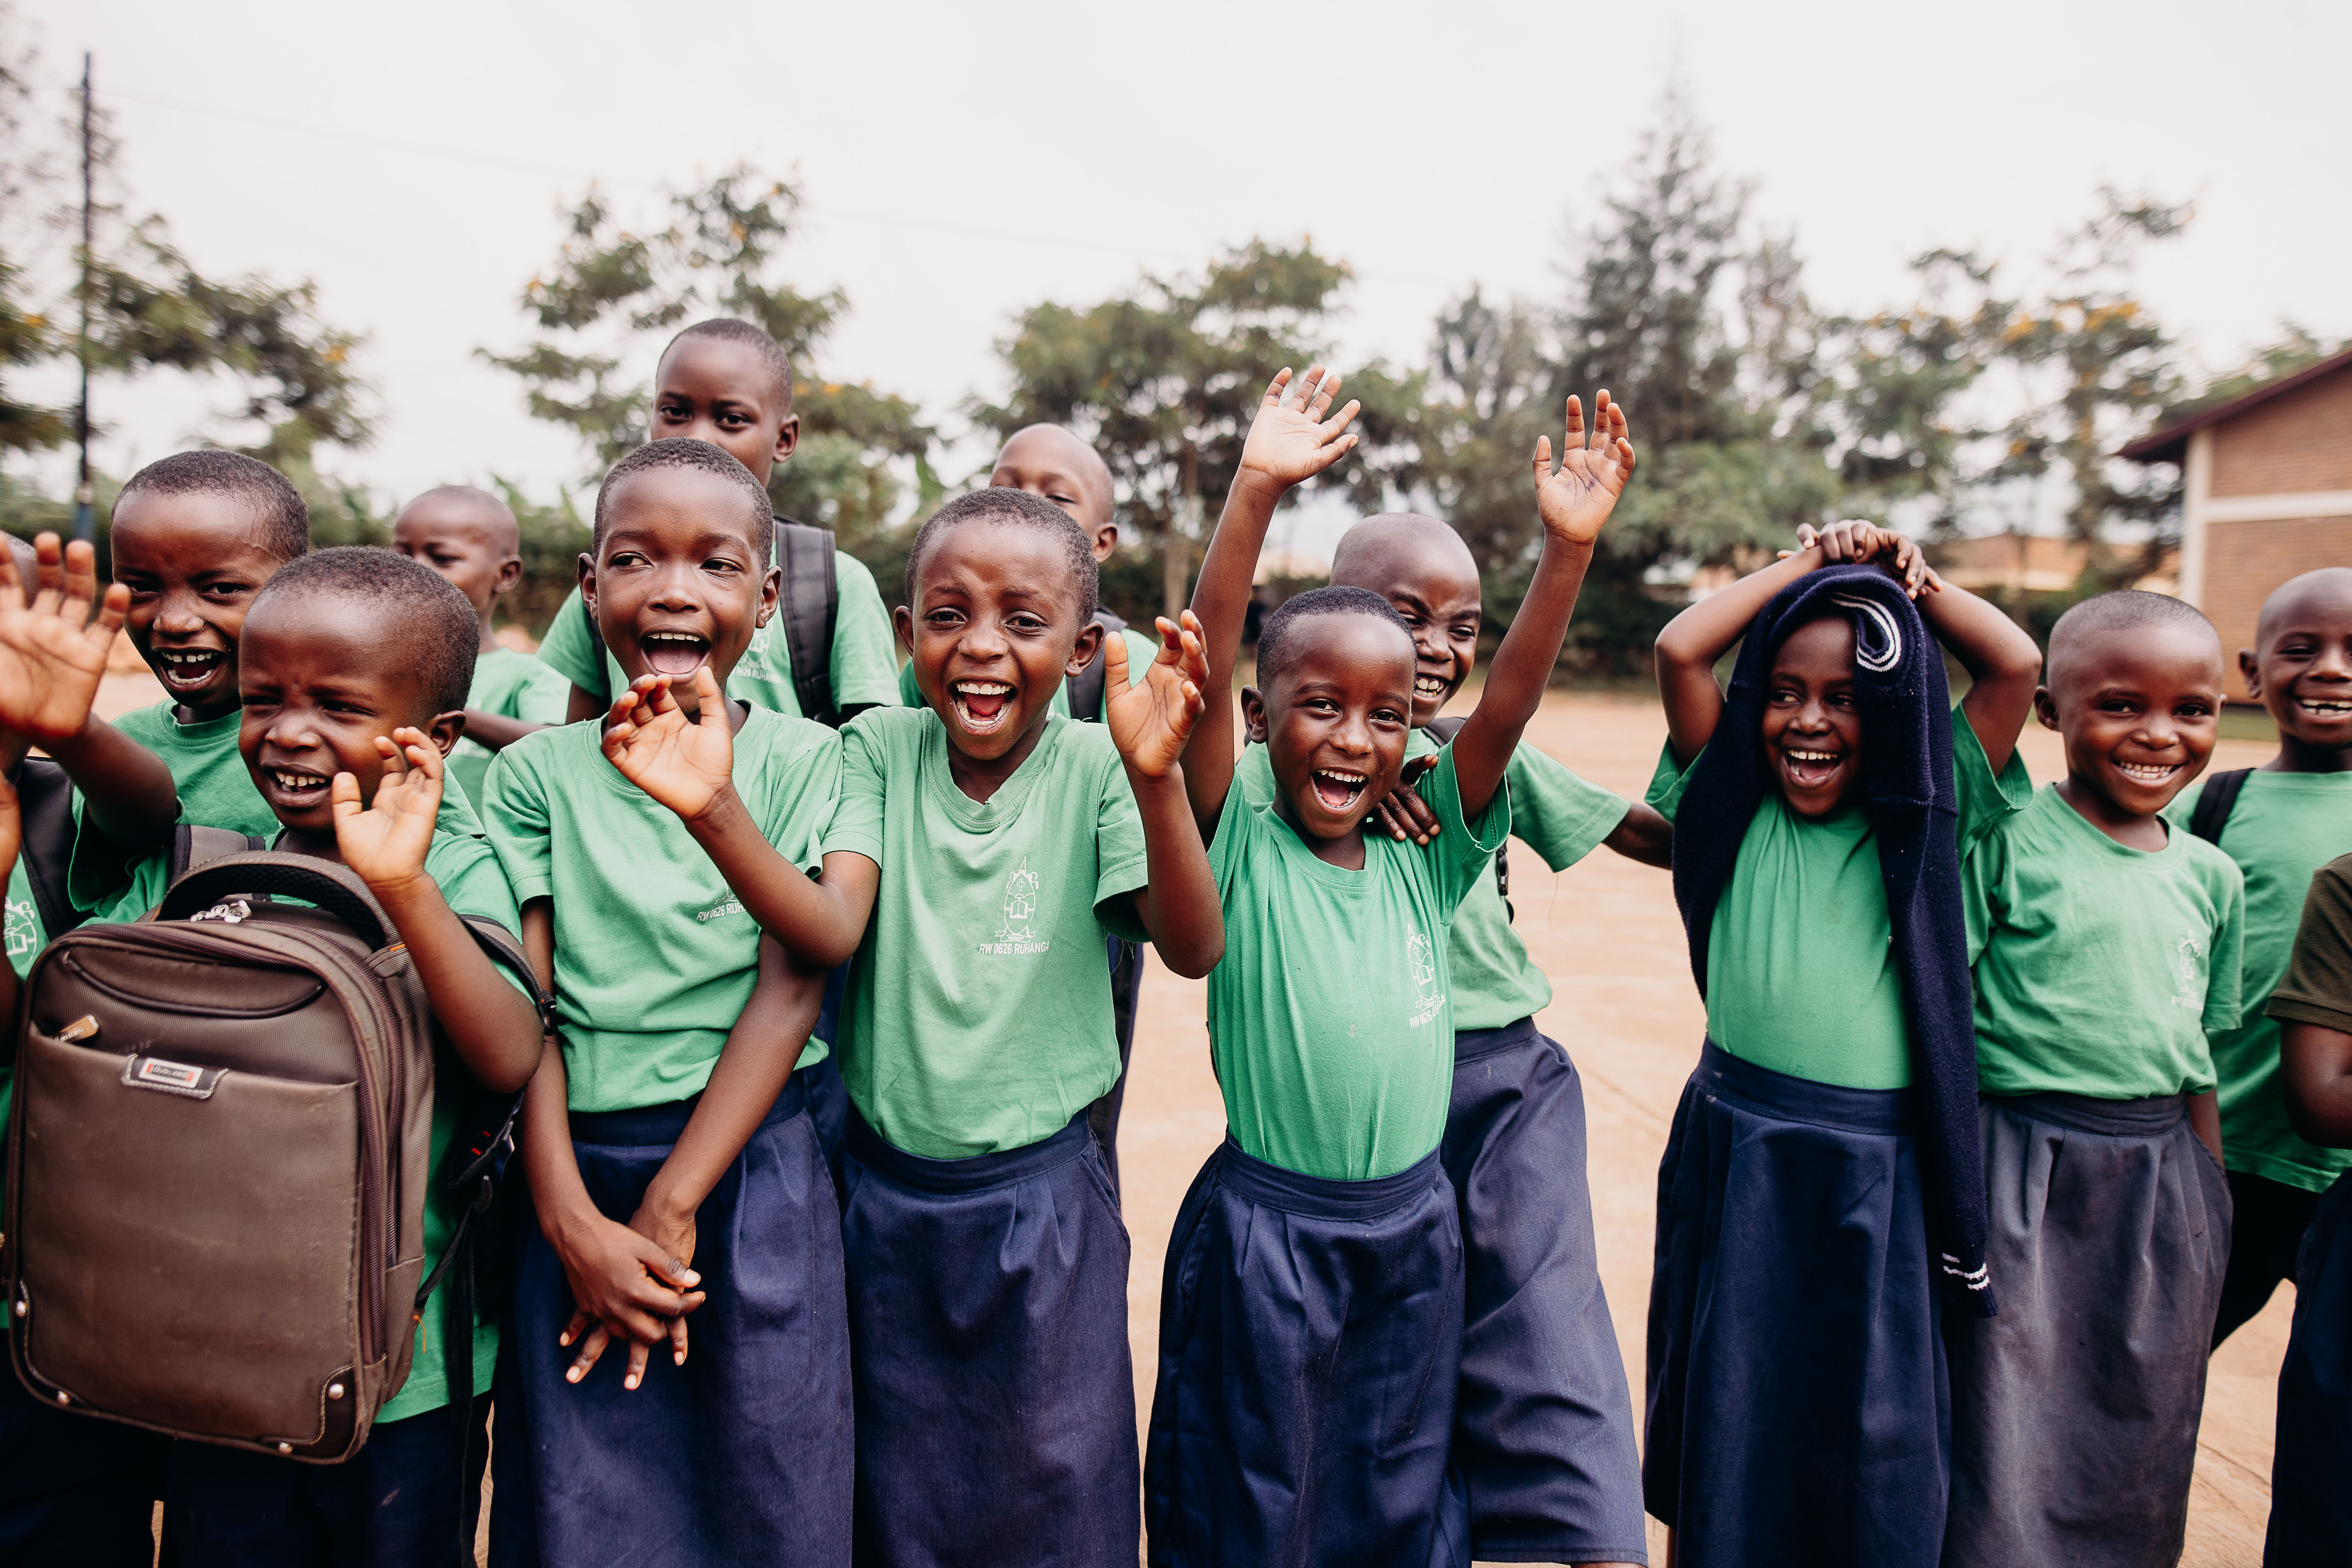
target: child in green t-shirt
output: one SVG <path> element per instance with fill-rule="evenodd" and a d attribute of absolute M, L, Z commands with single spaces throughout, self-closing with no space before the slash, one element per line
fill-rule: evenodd
<path fill-rule="evenodd" d="M 2313 872 L 2352 847 L 2352 567 L 2330 567 L 2297 575 L 2271 594 L 2259 614 L 2254 647 L 2237 655 L 2247 691 L 2263 704 L 2280 732 L 2280 753 L 2257 770 L 2201 779 L 2182 791 L 2164 814 L 2173 826 L 2206 834 L 2238 863 L 2246 879 L 2245 948 L 2240 1026 L 2210 1037 L 2232 1210 L 2230 1258 L 2212 1338 L 2215 1345 L 2263 1309 L 2279 1281 L 2295 1277 L 2296 1256 L 2321 1194 L 2352 1163 L 2352 1153 L 2306 1143 L 2290 1126 L 2278 1084 L 2280 1026 L 2262 1011 L 2271 990 L 2284 973 Z M 2200 799 L 2218 789 L 2223 812 L 2207 830 L 2199 826 Z"/>
<path fill-rule="evenodd" d="M 239 753 L 253 787 L 270 807 L 278 851 L 340 862 L 362 877 L 404 944 L 448 1051 L 438 1054 L 430 1158 L 437 1173 L 458 1126 L 468 1076 L 494 1094 L 512 1095 L 536 1068 L 541 1047 L 539 1017 L 519 981 L 495 966 L 464 928 L 461 914 L 519 925 L 510 890 L 462 795 L 445 792 L 443 758 L 457 736 L 471 666 L 474 618 L 464 598 L 439 577 L 382 549 L 348 547 L 307 553 L 277 572 L 240 616 L 236 679 L 241 699 Z M 324 1467 L 239 1448 L 186 1441 L 172 1444 L 163 1474 L 165 1553 L 182 1561 L 301 1562 L 328 1536 L 354 1556 L 378 1562 L 417 1562 L 474 1531 L 497 1334 L 491 1321 L 455 1321 L 451 1293 L 443 1290 L 424 1309 L 407 1381 L 381 1411 L 367 1445 L 349 1461 Z M 135 920 L 160 902 L 167 886 L 167 852 L 145 856 L 101 921 Z M 436 1258 L 457 1229 L 458 1201 L 437 1180 L 428 1186 L 422 1241 Z M 14 1006 L 15 974 L 0 973 L 0 1002 Z M 473 1391 L 449 1387 L 454 1366 Z"/>
<path fill-rule="evenodd" d="M 1980 1299 L 1982 1216 L 1960 868 L 1974 845 L 2026 792 L 2014 744 L 2032 700 L 2039 651 L 1996 607 L 1933 576 L 1912 542 L 1864 521 L 1801 529 L 1793 552 L 1682 611 L 1655 647 L 1669 738 L 1649 798 L 1675 823 L 1675 883 L 1706 1008 L 1707 1036 L 1662 1161 L 1650 1318 L 1644 1495 L 1686 1563 L 1743 1562 L 1757 1540 L 1800 1541 L 1823 1564 L 1934 1565 L 1941 1550 L 1948 1463 L 1942 1298 Z M 1946 696 L 1944 648 L 1974 678 L 1957 710 Z M 1739 656 L 1727 693 L 1714 671 L 1736 643 Z"/>
<path fill-rule="evenodd" d="M 693 438 L 719 446 L 740 462 L 765 487 L 774 468 L 791 459 L 800 439 L 800 416 L 794 412 L 793 370 L 780 344 L 755 324 L 730 317 L 690 324 L 669 342 L 657 363 L 648 425 L 648 439 Z M 836 550 L 833 560 L 836 593 L 830 679 L 837 721 L 845 721 L 865 707 L 895 703 L 897 668 L 889 618 L 870 570 L 855 557 Z M 573 721 L 602 715 L 614 696 L 619 667 L 610 650 L 600 650 L 577 591 L 559 608 L 537 656 L 573 685 L 565 717 Z M 781 625 L 773 620 L 761 624 L 726 681 L 730 697 L 791 716 L 804 717 Z"/>
<path fill-rule="evenodd" d="M 1420 785 L 1441 829 L 1423 845 L 1365 830 L 1370 812 L 1399 783 L 1415 703 L 1413 635 L 1385 598 L 1360 587 L 1319 588 L 1282 605 L 1261 628 L 1256 682 L 1240 700 L 1250 739 L 1264 746 L 1275 788 L 1264 805 L 1235 790 L 1232 683 L 1256 563 L 1274 509 L 1287 491 L 1347 453 L 1357 405 L 1328 412 L 1340 383 L 1315 366 L 1294 393 L 1288 369 L 1274 378 L 1255 420 L 1193 598 L 1213 660 L 1206 711 L 1187 751 L 1185 775 L 1225 912 L 1229 952 L 1209 981 L 1208 1029 L 1230 1130 L 1189 1194 L 1170 1244 L 1147 1470 L 1147 1511 L 1155 1562 L 1433 1562 L 1469 1550 L 1464 1495 L 1448 1478 L 1465 1287 L 1456 1202 L 1439 1156 L 1454 1071 L 1449 928 L 1464 898 L 1490 870 L 1512 819 L 1506 773 L 1554 665 L 1597 536 L 1634 467 L 1623 415 L 1601 393 L 1589 448 L 1579 399 L 1568 400 L 1566 461 L 1555 474 L 1548 437 L 1535 454 L 1543 553 L 1476 708 Z"/>
<path fill-rule="evenodd" d="M 860 928 L 814 880 L 839 783 L 839 738 L 824 726 L 722 696 L 724 682 L 777 604 L 770 500 L 753 474 L 712 443 L 659 439 L 624 458 L 604 479 L 582 587 L 605 644 L 629 679 L 603 721 L 537 731 L 504 749 L 488 774 L 488 833 L 522 906 L 525 941 L 559 998 L 559 1032 L 526 1093 L 522 1151 L 540 1225 L 524 1239 L 499 1375 L 494 1553 L 503 1561 L 719 1560 L 816 1564 L 846 1560 L 850 1516 L 850 1383 L 837 1205 L 794 1066 L 825 1048 L 812 1038 L 826 971 L 848 956 Z M 613 1345 L 625 1346 L 625 1367 L 599 1365 Z M 667 1345 L 671 1368 L 650 1364 L 654 1346 Z"/>
<path fill-rule="evenodd" d="M 112 574 L 130 592 L 126 627 L 131 642 L 165 689 L 164 701 L 123 716 L 118 732 L 162 757 L 176 785 L 180 821 L 252 834 L 273 832 L 277 823 L 238 756 L 237 637 L 252 598 L 279 566 L 310 549 L 308 512 L 299 494 L 275 468 L 235 453 L 199 449 L 165 458 L 135 473 L 116 500 L 109 534 Z M 117 839 L 117 824 L 79 808 L 68 889 L 76 906 L 90 910 L 118 895 L 130 863 L 154 847 L 152 842 Z M 85 792 L 88 780 L 116 764 L 115 731 L 93 718 L 81 736 L 50 752 Z"/>
<path fill-rule="evenodd" d="M 2063 737 L 2066 773 L 1990 835 L 1967 866 L 1990 1270 L 2002 1295 L 1998 1317 L 1950 1323 L 1953 1481 L 1944 1562 L 1952 1568 L 2062 1562 L 2169 1563 L 2180 1552 L 2211 1333 L 2229 1248 L 2231 1216 L 2209 1037 L 2240 1023 L 2245 879 L 2225 853 L 2165 821 L 2164 810 L 2207 763 L 2217 738 L 2223 678 L 2219 637 L 2198 610 L 2168 595 L 2126 591 L 2084 600 L 2054 625 L 2036 714 Z"/>
<path fill-rule="evenodd" d="M 537 728 L 565 722 L 570 686 L 546 664 L 498 643 L 491 632 L 496 601 L 520 583 L 522 572 L 519 524 L 505 501 L 476 487 L 453 485 L 428 490 L 409 502 L 394 521 L 392 548 L 439 573 L 464 593 L 478 613 L 478 637 L 474 681 L 468 695 L 464 734 L 448 758 L 448 770 L 478 810 L 488 764 L 495 752 Z"/>

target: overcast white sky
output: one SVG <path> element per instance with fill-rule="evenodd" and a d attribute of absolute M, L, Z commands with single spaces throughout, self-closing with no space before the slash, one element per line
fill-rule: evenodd
<path fill-rule="evenodd" d="M 653 214 L 655 191 L 745 160 L 802 176 L 810 201 L 795 280 L 847 289 L 853 310 L 818 368 L 916 397 L 955 430 L 954 405 L 997 375 L 991 345 L 1015 310 L 1046 297 L 1080 303 L 1255 236 L 1313 240 L 1357 267 L 1347 349 L 1414 361 L 1437 306 L 1469 282 L 1537 294 L 1554 289 L 1564 222 L 1591 211 L 1595 179 L 1620 165 L 1676 68 L 1727 169 L 1757 180 L 1756 214 L 1795 233 L 1815 300 L 1843 310 L 1903 302 L 1907 258 L 1933 244 L 1969 245 L 2028 265 L 2105 181 L 2197 202 L 2195 226 L 2146 263 L 2144 294 L 2209 367 L 2222 368 L 2288 316 L 2330 335 L 2350 334 L 2352 5 L 2049 3 L 2028 8 L 1820 4 L 1189 5 L 525 6 L 419 0 L 400 6 L 22 0 L 56 89 L 91 48 L 135 207 L 162 211 L 201 268 L 316 279 L 329 319 L 370 334 L 362 363 L 379 389 L 381 438 L 327 467 L 392 494 L 498 472 L 544 496 L 579 474 L 583 456 L 560 431 L 524 416 L 518 386 L 471 352 L 520 341 L 517 290 L 556 248 L 555 204 L 598 179 L 624 211 Z M 105 467 L 120 474 L 179 445 L 206 405 L 187 392 L 101 390 Z"/>

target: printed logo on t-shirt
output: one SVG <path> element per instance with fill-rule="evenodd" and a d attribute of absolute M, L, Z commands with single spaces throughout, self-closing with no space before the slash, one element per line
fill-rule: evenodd
<path fill-rule="evenodd" d="M 1418 1009 L 1408 1020 L 1411 1026 L 1418 1027 L 1434 1020 L 1445 999 L 1437 993 L 1433 947 L 1429 939 L 1417 930 L 1409 932 L 1407 947 L 1408 966 L 1418 991 Z"/>
<path fill-rule="evenodd" d="M 766 671 L 764 656 L 770 629 L 767 626 L 755 628 L 751 640 L 733 668 L 732 675 L 756 679 L 764 677 Z"/>
<path fill-rule="evenodd" d="M 698 922 L 705 922 L 745 912 L 744 907 L 740 900 L 731 897 L 708 909 L 698 912 L 695 917 Z"/>
<path fill-rule="evenodd" d="M 977 950 L 984 955 L 1005 955 L 1045 952 L 1050 947 L 1050 940 L 1039 940 L 1033 931 L 1041 886 L 1040 878 L 1027 868 L 1025 856 L 1017 869 L 1007 879 L 1002 908 L 1002 923 L 995 933 L 995 941 L 980 942 Z"/>
<path fill-rule="evenodd" d="M 0 937 L 0 942 L 5 942 L 5 956 L 12 962 L 30 955 L 39 944 L 39 927 L 37 910 L 32 904 L 7 899 L 5 907 L 5 935 Z"/>
<path fill-rule="evenodd" d="M 2173 1005 L 2202 1012 L 2205 979 L 2201 962 L 2205 949 L 2194 935 L 2180 938 L 2174 957 L 2180 992 L 2168 999 Z"/>

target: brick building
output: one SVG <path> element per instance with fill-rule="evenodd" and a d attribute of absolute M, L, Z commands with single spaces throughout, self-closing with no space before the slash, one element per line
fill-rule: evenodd
<path fill-rule="evenodd" d="M 2231 696 L 2245 699 L 2234 655 L 2252 646 L 2259 606 L 2270 592 L 2287 578 L 2320 566 L 2352 564 L 2352 352 L 2347 352 L 2167 424 L 2118 453 L 2133 461 L 2178 463 L 2183 469 L 2183 516 L 2179 593 L 2213 620 L 2223 640 Z"/>

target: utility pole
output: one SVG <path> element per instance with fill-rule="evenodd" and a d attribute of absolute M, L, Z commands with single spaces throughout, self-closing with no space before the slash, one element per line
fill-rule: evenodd
<path fill-rule="evenodd" d="M 94 535 L 94 491 L 90 459 L 89 351 L 91 260 L 93 242 L 93 138 L 90 54 L 86 51 L 81 88 L 82 235 L 79 261 L 78 357 L 80 374 L 80 392 L 77 418 L 79 459 L 73 518 L 75 538 L 87 541 Z"/>

